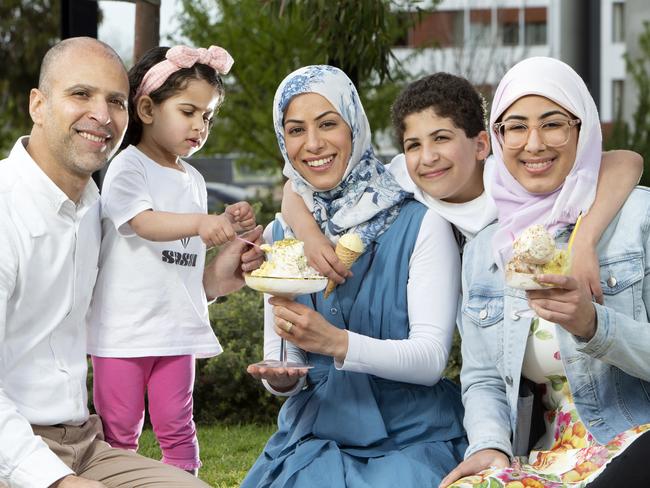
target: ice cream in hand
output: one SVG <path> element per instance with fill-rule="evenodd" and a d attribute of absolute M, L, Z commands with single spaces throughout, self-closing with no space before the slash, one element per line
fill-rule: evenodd
<path fill-rule="evenodd" d="M 344 266 L 349 270 L 353 264 L 364 251 L 364 246 L 359 235 L 355 233 L 347 233 L 340 237 L 335 249 L 335 253 Z M 329 280 L 324 295 L 325 299 L 329 296 L 336 286 L 336 282 L 330 279 Z"/>
<path fill-rule="evenodd" d="M 287 238 L 273 243 L 273 245 L 264 244 L 260 247 L 266 254 L 267 260 L 263 263 L 261 267 L 251 273 L 252 276 L 262 277 L 283 278 L 301 278 L 305 279 L 321 277 L 317 271 L 307 264 L 306 258 L 304 254 L 304 242 L 291 238 Z"/>
<path fill-rule="evenodd" d="M 506 281 L 509 286 L 517 288 L 529 289 L 543 287 L 533 277 L 539 274 L 568 274 L 570 266 L 569 253 L 564 249 L 557 249 L 553 237 L 542 225 L 537 224 L 527 228 L 513 243 L 513 257 L 506 265 Z"/>

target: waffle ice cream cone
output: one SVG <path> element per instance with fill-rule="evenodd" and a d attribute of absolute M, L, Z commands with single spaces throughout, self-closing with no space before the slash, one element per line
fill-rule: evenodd
<path fill-rule="evenodd" d="M 348 233 L 340 237 L 335 249 L 335 253 L 344 266 L 349 270 L 357 259 L 363 253 L 364 247 L 362 242 L 358 234 Z M 324 297 L 327 298 L 338 284 L 330 278 L 324 293 Z"/>

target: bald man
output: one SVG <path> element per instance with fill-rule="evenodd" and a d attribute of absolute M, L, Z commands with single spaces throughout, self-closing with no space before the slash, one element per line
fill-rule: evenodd
<path fill-rule="evenodd" d="M 129 452 L 111 448 L 103 440 L 101 421 L 87 410 L 85 319 L 96 277 L 101 235 L 97 188 L 90 177 L 93 172 L 103 167 L 119 145 L 127 124 L 128 79 L 120 57 L 108 46 L 91 38 L 76 38 L 63 41 L 52 48 L 43 59 L 38 89 L 31 90 L 29 110 L 33 125 L 30 136 L 18 139 L 8 158 L 0 163 L 0 486 L 44 488 L 153 487 L 203 487 L 208 486 L 188 473 Z M 218 264 L 227 277 L 219 285 L 230 282 L 232 288 L 240 286 L 238 249 L 231 249 Z"/>

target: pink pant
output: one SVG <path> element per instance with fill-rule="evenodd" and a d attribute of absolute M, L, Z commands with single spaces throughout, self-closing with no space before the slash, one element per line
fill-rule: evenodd
<path fill-rule="evenodd" d="M 178 356 L 127 358 L 108 358 L 92 356 L 93 368 L 93 392 L 95 409 L 102 419 L 106 441 L 114 448 L 137 450 L 139 437 L 144 423 L 145 390 L 148 398 L 148 409 L 154 432 L 160 445 L 163 456 L 162 462 L 188 471 L 200 467 L 198 440 L 192 414 L 193 404 L 192 394 L 195 370 L 194 356 L 189 355 Z"/>

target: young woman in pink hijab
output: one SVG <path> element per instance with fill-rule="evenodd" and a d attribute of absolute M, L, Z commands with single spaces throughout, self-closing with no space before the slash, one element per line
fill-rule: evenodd
<path fill-rule="evenodd" d="M 485 228 L 466 246 L 463 261 L 463 296 L 461 325 L 463 366 L 461 377 L 466 428 L 469 444 L 464 461 L 443 480 L 441 487 L 566 487 L 639 486 L 650 474 L 644 461 L 650 446 L 650 365 L 647 348 L 650 343 L 649 307 L 650 303 L 650 191 L 644 187 L 635 189 L 602 235 L 597 247 L 604 304 L 595 303 L 585 283 L 571 276 L 542 274 L 535 278 L 550 288 L 530 291 L 511 288 L 504 281 L 504 265 L 512 256 L 512 240 L 528 227 L 539 223 L 554 235 L 556 243 L 566 242 L 580 214 L 587 214 L 594 203 L 601 158 L 602 139 L 597 109 L 583 81 L 568 65 L 552 58 L 530 58 L 515 65 L 504 77 L 497 90 L 491 111 L 490 126 L 495 163 L 489 188 L 497 208 L 498 222 Z"/>

